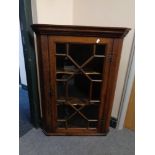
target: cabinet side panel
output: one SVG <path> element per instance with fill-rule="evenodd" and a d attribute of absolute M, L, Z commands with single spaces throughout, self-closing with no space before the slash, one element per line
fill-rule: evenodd
<path fill-rule="evenodd" d="M 51 119 L 52 127 L 51 132 L 55 132 L 56 131 L 57 123 L 57 115 L 56 100 L 56 59 L 55 50 L 56 52 L 55 44 L 51 38 L 53 37 L 51 36 L 49 37 L 48 38 L 49 54 L 49 58 L 50 74 L 50 78 L 51 84 L 50 82 L 51 91 L 50 95 L 51 105 Z"/>
<path fill-rule="evenodd" d="M 50 79 L 49 74 L 50 70 L 49 65 L 49 58 L 48 43 L 48 39 L 46 35 L 40 35 L 42 36 L 37 36 L 37 39 L 38 55 L 39 68 L 40 82 L 41 95 L 42 111 L 42 121 L 43 129 L 47 131 L 48 132 L 51 128 L 51 117 L 50 112 L 51 114 L 50 105 L 49 93 L 50 89 Z"/>
<path fill-rule="evenodd" d="M 123 39 L 114 39 L 113 47 L 112 58 L 110 69 L 109 77 L 108 81 L 108 85 L 105 105 L 104 108 L 104 125 L 103 132 L 108 132 L 109 128 L 110 121 L 112 109 L 114 97 L 116 84 L 117 80 L 118 71 L 119 67 L 120 60 L 122 47 Z"/>

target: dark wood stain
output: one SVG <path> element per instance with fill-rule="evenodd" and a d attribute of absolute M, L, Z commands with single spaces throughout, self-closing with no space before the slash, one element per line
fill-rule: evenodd
<path fill-rule="evenodd" d="M 33 30 L 36 34 L 37 38 L 37 42 L 39 70 L 40 81 L 42 104 L 42 112 L 43 114 L 42 121 L 43 127 L 42 125 L 43 130 L 46 135 L 105 135 L 108 133 L 114 96 L 120 59 L 123 41 L 123 37 L 129 32 L 129 28 L 102 27 L 73 26 L 36 24 L 33 24 L 32 27 Z M 63 128 L 57 128 L 57 116 L 56 93 L 56 49 L 55 42 L 65 42 L 88 43 L 92 44 L 97 38 L 101 38 L 101 43 L 107 44 L 106 52 L 106 56 L 104 64 L 103 71 L 104 78 L 102 79 L 101 94 L 101 103 L 99 108 L 98 119 L 98 124 L 96 129 L 71 128 L 67 129 Z"/>

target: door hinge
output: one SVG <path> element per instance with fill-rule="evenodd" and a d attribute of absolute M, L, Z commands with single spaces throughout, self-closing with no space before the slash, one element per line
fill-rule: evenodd
<path fill-rule="evenodd" d="M 113 55 L 112 52 L 107 56 L 108 58 L 108 62 L 111 63 L 113 59 Z"/>

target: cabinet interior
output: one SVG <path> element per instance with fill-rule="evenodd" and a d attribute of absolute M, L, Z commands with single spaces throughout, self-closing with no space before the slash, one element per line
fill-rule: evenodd
<path fill-rule="evenodd" d="M 58 128 L 97 128 L 99 108 L 100 103 L 101 99 L 100 97 L 102 81 L 104 77 L 103 72 L 104 59 L 105 59 L 106 44 L 96 44 L 74 43 L 64 43 L 56 43 L 56 86 L 57 118 L 57 124 Z"/>

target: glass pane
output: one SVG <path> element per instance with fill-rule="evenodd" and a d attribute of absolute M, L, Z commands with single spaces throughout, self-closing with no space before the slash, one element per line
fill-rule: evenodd
<path fill-rule="evenodd" d="M 102 80 L 102 75 L 100 74 L 88 74 L 91 79 L 94 80 Z"/>
<path fill-rule="evenodd" d="M 96 50 L 95 54 L 98 55 L 105 55 L 105 53 L 106 45 L 102 45 L 104 44 L 100 45 L 96 45 Z"/>
<path fill-rule="evenodd" d="M 57 89 L 56 87 L 57 91 L 57 98 L 58 100 L 65 99 L 66 92 L 65 89 L 65 83 L 63 82 L 57 82 Z"/>
<path fill-rule="evenodd" d="M 74 60 L 78 65 L 82 65 L 89 57 L 93 56 L 93 45 L 91 44 L 70 44 L 69 47 L 69 54 Z"/>
<path fill-rule="evenodd" d="M 61 71 L 61 72 L 63 71 L 66 72 L 64 71 L 68 72 L 66 71 L 70 72 L 74 72 L 76 69 L 75 65 L 70 61 L 72 60 L 69 60 L 69 58 L 65 56 L 57 56 L 56 59 L 56 64 L 57 72 Z"/>
<path fill-rule="evenodd" d="M 77 127 L 83 128 L 87 128 L 88 126 L 88 121 L 81 116 L 80 114 L 76 114 L 75 116 L 71 118 L 68 122 L 70 128 L 79 128 Z"/>
<path fill-rule="evenodd" d="M 86 64 L 83 68 L 86 73 L 87 71 L 89 75 L 89 73 L 96 74 L 102 74 L 103 68 L 104 57 L 94 57 L 93 59 Z"/>
<path fill-rule="evenodd" d="M 69 97 L 73 97 L 81 99 L 81 101 L 84 99 L 88 100 L 89 96 L 89 90 L 90 82 L 88 78 L 85 75 L 79 74 L 75 75 L 74 74 L 73 78 L 71 78 L 68 82 L 68 91 Z"/>
<path fill-rule="evenodd" d="M 66 81 L 72 76 L 69 74 L 61 72 L 63 73 L 60 72 L 62 71 L 59 71 L 56 76 L 57 81 Z"/>
<path fill-rule="evenodd" d="M 96 128 L 98 124 L 98 121 L 90 121 L 89 124 L 89 128 Z"/>
<path fill-rule="evenodd" d="M 74 110 L 71 106 L 63 104 L 61 104 L 57 106 L 58 114 L 58 119 L 61 119 L 66 120 L 74 111 Z"/>
<path fill-rule="evenodd" d="M 59 54 L 66 54 L 66 44 L 61 43 L 57 43 L 56 46 L 56 53 Z"/>
<path fill-rule="evenodd" d="M 95 105 L 89 105 L 84 107 L 81 111 L 87 118 L 89 120 L 97 120 L 98 118 L 98 113 L 99 107 L 98 109 L 99 105 L 93 104 Z"/>
<path fill-rule="evenodd" d="M 57 127 L 60 128 L 66 128 L 66 121 L 58 120 L 57 123 Z"/>
<path fill-rule="evenodd" d="M 101 84 L 100 82 L 93 82 L 92 87 L 92 100 L 100 100 Z"/>

